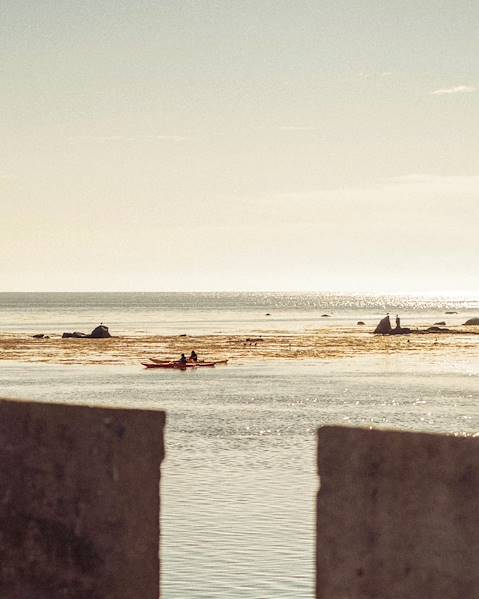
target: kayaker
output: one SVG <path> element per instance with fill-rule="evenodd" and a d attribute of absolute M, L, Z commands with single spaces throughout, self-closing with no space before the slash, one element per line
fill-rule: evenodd
<path fill-rule="evenodd" d="M 186 366 L 187 363 L 187 359 L 184 353 L 182 353 L 180 358 L 178 362 L 180 364 Z"/>
<path fill-rule="evenodd" d="M 196 362 L 198 361 L 198 357 L 195 351 L 193 350 L 192 349 L 189 360 L 192 362 Z"/>

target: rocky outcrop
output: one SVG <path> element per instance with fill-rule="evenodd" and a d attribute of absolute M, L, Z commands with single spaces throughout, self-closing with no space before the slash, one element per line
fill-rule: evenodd
<path fill-rule="evenodd" d="M 68 332 L 64 332 L 62 335 L 62 338 L 91 338 L 95 339 L 106 338 L 110 338 L 111 335 L 107 326 L 101 324 L 95 328 L 89 335 L 85 333 L 76 331 L 72 333 Z"/>
<path fill-rule="evenodd" d="M 110 335 L 108 327 L 102 324 L 101 324 L 95 328 L 90 334 L 90 338 L 96 338 L 94 339 L 103 338 L 109 338 L 112 336 Z"/>
<path fill-rule="evenodd" d="M 365 325 L 365 322 L 363 321 L 359 321 L 358 320 L 357 325 Z"/>
<path fill-rule="evenodd" d="M 445 326 L 446 324 L 446 322 L 445 321 L 442 321 L 434 323 L 434 325 Z"/>
<path fill-rule="evenodd" d="M 392 329 L 389 315 L 387 315 L 387 316 L 382 319 L 381 319 L 374 332 L 375 334 L 379 334 L 388 335 L 392 333 Z"/>
<path fill-rule="evenodd" d="M 464 323 L 464 326 L 479 326 L 479 318 L 471 318 Z"/>
<path fill-rule="evenodd" d="M 76 331 L 72 333 L 66 332 L 65 331 L 62 335 L 62 338 L 88 338 L 90 337 L 88 334 L 81 332 Z"/>
<path fill-rule="evenodd" d="M 392 328 L 391 335 L 407 335 L 411 333 L 412 332 L 410 328 L 406 327 L 397 327 L 393 329 Z"/>
<path fill-rule="evenodd" d="M 377 326 L 374 332 L 375 334 L 390 335 L 400 335 L 411 334 L 411 328 L 397 326 L 394 328 L 391 327 L 390 318 L 388 314 L 387 316 L 382 319 Z"/>

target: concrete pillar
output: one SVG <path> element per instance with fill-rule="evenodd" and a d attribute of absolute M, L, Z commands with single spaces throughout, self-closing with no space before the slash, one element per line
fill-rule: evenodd
<path fill-rule="evenodd" d="M 160 465 L 164 455 L 163 436 L 165 413 L 158 411 L 121 410 L 7 401 L 0 401 L 0 597 L 10 599 L 159 599 L 159 491 Z"/>
<path fill-rule="evenodd" d="M 319 430 L 319 459 L 320 489 L 318 495 L 317 528 L 317 575 L 316 598 L 325 599 L 479 599 L 479 439 L 427 434 L 327 427 Z"/>

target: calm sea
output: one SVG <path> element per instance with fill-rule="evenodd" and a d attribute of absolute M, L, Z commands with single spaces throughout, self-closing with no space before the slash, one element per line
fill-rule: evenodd
<path fill-rule="evenodd" d="M 60 333 L 66 330 L 84 330 L 88 332 L 99 322 L 106 323 L 114 334 L 182 334 L 254 332 L 263 330 L 300 331 L 323 326 L 354 325 L 359 318 L 372 325 L 387 312 L 400 314 L 404 323 L 414 324 L 420 322 L 447 318 L 448 324 L 460 324 L 472 314 L 479 313 L 479 297 L 440 297 L 317 293 L 51 293 L 0 293 L 0 332 L 29 332 Z M 448 310 L 459 314 L 444 315 Z"/>
<path fill-rule="evenodd" d="M 168 411 L 167 452 L 162 481 L 162 595 L 167 599 L 243 598 L 248 599 L 311 599 L 313 592 L 315 461 L 317 427 L 326 424 L 360 425 L 435 432 L 479 434 L 479 344 L 472 344 L 466 353 L 395 354 L 326 361 L 235 363 L 222 368 L 193 371 L 147 371 L 135 366 L 90 366 L 16 363 L 0 361 L 0 395 L 50 401 L 164 409 Z M 479 312 L 477 300 L 444 298 L 404 298 L 298 294 L 0 294 L 0 331 L 51 332 L 74 329 L 87 330 L 99 321 L 107 323 L 114 333 L 151 333 L 277 330 L 300 330 L 337 323 L 349 325 L 360 319 L 375 321 L 387 311 L 400 312 L 406 322 L 457 319 L 458 323 Z M 445 311 L 458 311 L 458 315 L 445 315 Z M 331 314 L 330 319 L 320 319 L 323 313 Z"/>

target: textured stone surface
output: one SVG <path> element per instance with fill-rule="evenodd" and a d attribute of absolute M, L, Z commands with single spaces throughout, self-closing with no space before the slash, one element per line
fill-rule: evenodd
<path fill-rule="evenodd" d="M 325 599 L 479 599 L 479 439 L 423 434 L 327 427 L 319 430 L 319 456 L 320 490 L 318 496 L 317 543 L 317 598 Z"/>
<path fill-rule="evenodd" d="M 20 402 L 0 401 L 0 598 L 10 599 L 157 599 L 159 595 L 159 492 L 160 464 L 164 454 L 163 441 L 164 413 L 132 410 L 115 410 Z"/>

